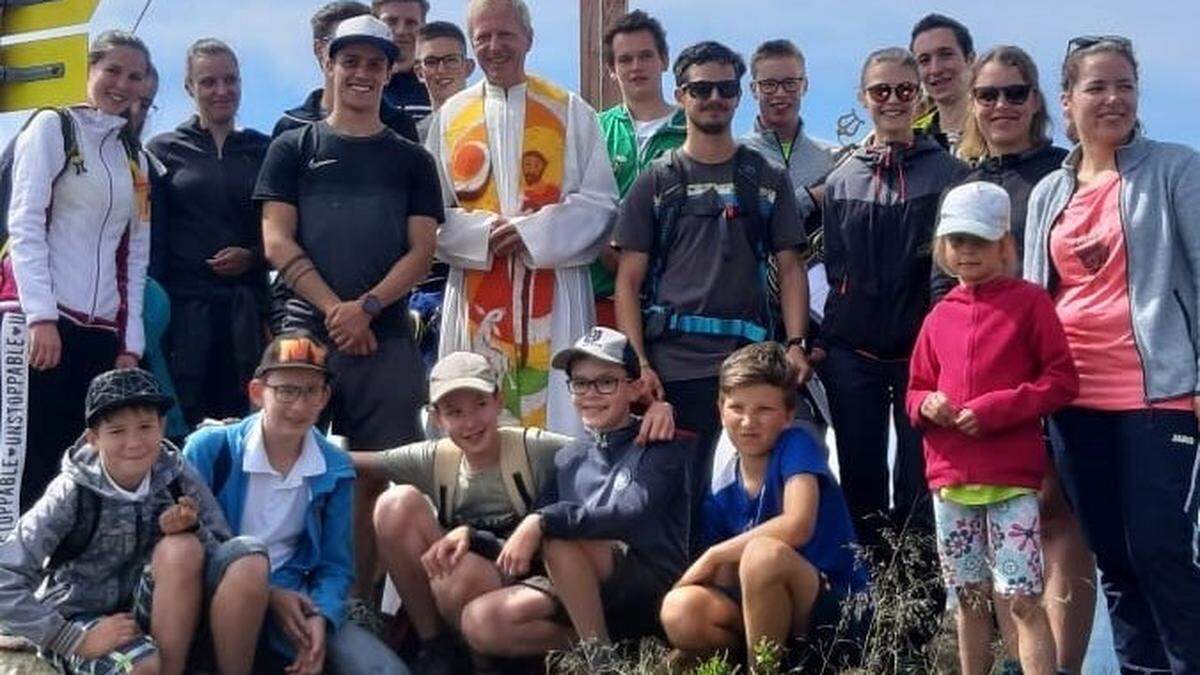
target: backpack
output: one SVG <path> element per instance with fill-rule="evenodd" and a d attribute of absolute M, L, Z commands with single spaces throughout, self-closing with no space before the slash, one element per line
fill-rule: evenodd
<path fill-rule="evenodd" d="M 659 285 L 666 268 L 667 256 L 674 242 L 679 218 L 688 196 L 688 179 L 676 148 L 650 167 L 656 188 L 654 199 L 654 236 L 651 243 L 647 272 L 642 291 L 645 338 L 652 339 L 674 332 L 741 338 L 749 342 L 760 342 L 773 336 L 775 320 L 770 301 L 766 302 L 768 325 L 764 326 L 747 320 L 710 317 L 677 313 L 670 307 L 660 303 L 658 297 Z M 769 278 L 772 262 L 770 216 L 773 206 L 765 206 L 759 198 L 760 186 L 768 163 L 760 154 L 739 144 L 734 157 L 734 188 L 738 211 L 747 215 L 751 226 L 744 229 L 758 264 L 760 288 L 765 294 L 770 292 Z"/>
<path fill-rule="evenodd" d="M 529 454 L 529 432 L 541 433 L 538 429 L 528 429 L 500 428 L 500 473 L 513 510 L 520 517 L 524 517 L 532 507 L 537 489 Z M 455 499 L 462 458 L 462 450 L 447 437 L 435 442 L 434 475 L 437 494 L 437 507 L 440 520 L 445 527 L 454 523 Z"/>
<path fill-rule="evenodd" d="M 49 558 L 48 568 L 54 569 L 74 560 L 90 547 L 98 527 L 101 508 L 101 496 L 94 491 L 81 486 L 76 489 L 76 519 L 70 531 L 59 544 Z M 176 501 L 185 494 L 181 484 L 181 476 L 177 476 L 167 486 L 173 500 Z"/>

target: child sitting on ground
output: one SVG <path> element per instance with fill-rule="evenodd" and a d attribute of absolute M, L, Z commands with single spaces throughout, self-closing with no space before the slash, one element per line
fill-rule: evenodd
<path fill-rule="evenodd" d="M 28 639 L 48 658 L 70 673 L 132 673 L 138 675 L 179 675 L 183 671 L 205 607 L 218 670 L 223 673 L 251 673 L 256 641 L 266 607 L 267 558 L 261 545 L 250 539 L 230 539 L 228 527 L 206 486 L 164 437 L 164 414 L 173 404 L 150 373 L 135 368 L 104 372 L 91 382 L 86 397 L 86 433 L 64 454 L 61 472 L 0 547 L 0 629 Z"/>
<path fill-rule="evenodd" d="M 797 399 L 796 374 L 780 344 L 760 343 L 742 348 L 723 361 L 719 376 L 719 411 L 724 428 L 737 451 L 724 466 L 714 466 L 711 490 L 702 503 L 699 539 L 706 547 L 663 601 L 662 621 L 672 645 L 694 657 L 744 645 L 750 655 L 764 638 L 781 647 L 794 638 L 809 643 L 852 647 L 864 636 L 864 611 L 850 612 L 843 623 L 843 605 L 866 589 L 867 573 L 856 561 L 854 532 L 841 489 L 829 471 L 824 453 L 805 430 L 791 427 Z M 853 648 L 837 658 L 853 658 Z"/>
<path fill-rule="evenodd" d="M 529 572 L 539 551 L 549 577 L 533 576 L 518 584 L 489 593 L 467 604 L 462 616 L 462 632 L 475 652 L 498 656 L 536 655 L 568 646 L 572 640 L 601 642 L 660 633 L 657 618 L 660 601 L 686 563 L 690 504 L 686 464 L 691 444 L 680 440 L 638 443 L 640 420 L 631 414 L 631 404 L 640 397 L 638 358 L 622 333 L 599 326 L 553 357 L 552 367 L 566 371 L 573 403 L 591 437 L 577 440 L 558 452 L 556 480 L 544 488 L 539 508 L 525 518 L 505 544 L 497 562 L 502 573 L 519 579 Z"/>
<path fill-rule="evenodd" d="M 408 673 L 402 661 L 372 633 L 346 620 L 345 606 L 354 571 L 351 549 L 352 496 L 355 474 L 349 455 L 328 441 L 313 427 L 330 396 L 326 349 L 307 331 L 283 332 L 268 345 L 249 385 L 249 399 L 261 411 L 231 425 L 201 428 L 188 439 L 184 452 L 213 492 L 235 532 L 259 538 L 271 553 L 268 627 L 255 672 L 287 671 L 288 675 L 318 675 L 329 670 L 345 675 L 366 675 L 376 673 Z"/>
<path fill-rule="evenodd" d="M 933 494 L 938 547 L 946 586 L 957 594 L 958 644 L 962 673 L 976 675 L 991 672 L 992 592 L 996 592 L 1000 611 L 1010 611 L 1016 625 L 1022 671 L 1028 675 L 1052 675 L 1056 669 L 1055 647 L 1042 601 L 1043 578 L 1037 493 L 1048 467 L 1041 418 L 1070 402 L 1078 393 L 1078 379 L 1063 330 L 1050 297 L 1038 286 L 1007 276 L 1015 263 L 1015 245 L 1009 230 L 1011 201 L 1005 189 L 987 182 L 973 182 L 949 190 L 942 203 L 934 251 L 936 262 L 960 282 L 926 317 L 912 357 L 907 406 L 913 424 L 923 429 L 927 479 Z"/>

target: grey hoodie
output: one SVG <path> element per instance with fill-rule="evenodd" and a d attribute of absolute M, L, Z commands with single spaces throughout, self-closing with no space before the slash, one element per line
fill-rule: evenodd
<path fill-rule="evenodd" d="M 833 170 L 838 152 L 837 146 L 827 142 L 811 138 L 804 133 L 803 120 L 798 128 L 789 153 L 785 156 L 781 139 L 777 133 L 763 126 L 760 118 L 755 118 L 754 129 L 739 139 L 742 144 L 758 152 L 774 165 L 787 171 L 795 193 L 799 215 L 802 222 L 819 206 L 813 201 L 807 188 L 821 182 Z"/>
<path fill-rule="evenodd" d="M 1134 336 L 1143 371 L 1147 403 L 1197 394 L 1197 374 L 1200 369 L 1200 239 L 1200 153 L 1184 145 L 1152 141 L 1139 134 L 1117 151 L 1116 161 L 1121 177 L 1119 198 L 1122 229 L 1127 250 L 1127 275 Z M 1049 255 L 1049 233 L 1075 193 L 1077 167 L 1081 152 L 1077 146 L 1063 162 L 1063 166 L 1040 181 L 1030 196 L 1025 234 L 1024 277 L 1053 291 L 1058 282 Z"/>
<path fill-rule="evenodd" d="M 161 455 L 151 469 L 150 493 L 144 500 L 130 501 L 117 493 L 102 472 L 97 451 L 81 439 L 63 457 L 61 471 L 34 506 L 22 515 L 15 530 L 0 545 L 0 627 L 7 633 L 25 637 L 44 650 L 66 656 L 72 653 L 83 637 L 82 619 L 129 610 L 135 585 L 161 536 L 157 516 L 174 502 L 169 486 L 178 476 L 182 493 L 194 498 L 199 507 L 199 538 L 207 551 L 231 536 L 229 528 L 217 503 L 194 470 L 170 443 L 163 441 Z M 76 521 L 91 522 L 94 514 L 78 512 L 96 503 L 100 509 L 91 543 L 79 556 L 55 569 L 48 569 L 48 559 L 70 533 Z M 80 499 L 76 492 L 86 489 L 99 495 L 100 500 Z"/>

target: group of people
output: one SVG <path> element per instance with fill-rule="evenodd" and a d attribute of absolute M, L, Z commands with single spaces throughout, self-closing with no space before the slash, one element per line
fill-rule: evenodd
<path fill-rule="evenodd" d="M 744 647 L 752 668 L 762 639 L 791 648 L 792 657 L 853 662 L 872 618 L 867 563 L 907 533 L 929 534 L 956 611 L 962 672 L 989 673 L 995 625 L 1024 673 L 1080 673 L 1090 634 L 1098 566 L 1123 672 L 1200 673 L 1200 588 L 1197 417 L 1200 413 L 1200 157 L 1192 148 L 1146 139 L 1137 120 L 1139 70 L 1131 42 L 1120 36 L 1075 37 L 1066 47 L 1059 96 L 1072 150 L 1054 147 L 1036 63 L 1017 46 L 977 52 L 965 25 L 934 13 L 914 25 L 908 47 L 874 50 L 864 60 L 857 93 L 874 129 L 859 145 L 842 149 L 808 136 L 800 111 L 809 83 L 804 55 L 790 40 L 767 40 L 746 60 L 724 44 L 704 40 L 671 58 L 661 23 L 635 10 L 606 28 L 603 57 L 623 102 L 598 114 L 574 92 L 525 71 L 535 32 L 524 0 L 471 0 L 464 25 L 427 21 L 428 0 L 337 1 L 314 13 L 311 37 L 323 84 L 278 121 L 271 137 L 235 124 L 242 90 L 237 54 L 224 42 L 203 38 L 187 50 L 185 85 L 196 115 L 143 145 L 139 137 L 159 84 L 147 47 L 134 35 L 110 30 L 91 46 L 86 104 L 37 112 L 13 142 L 0 285 L 4 367 L 28 378 L 27 396 L 4 396 L 4 441 L 21 440 L 20 519 L 0 546 L 0 627 L 75 673 L 404 672 L 407 666 L 378 635 L 380 579 L 390 578 L 418 645 L 409 664 L 416 673 L 493 672 L 570 645 L 660 634 L 686 659 Z M 759 115 L 741 140 L 730 130 L 747 72 Z M 827 464 L 826 426 L 836 439 L 837 477 Z"/>

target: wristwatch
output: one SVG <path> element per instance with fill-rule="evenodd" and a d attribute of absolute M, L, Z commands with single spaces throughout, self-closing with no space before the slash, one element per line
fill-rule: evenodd
<path fill-rule="evenodd" d="M 374 318 L 378 317 L 384 308 L 383 304 L 377 297 L 370 293 L 363 295 L 359 302 L 364 312 Z"/>

